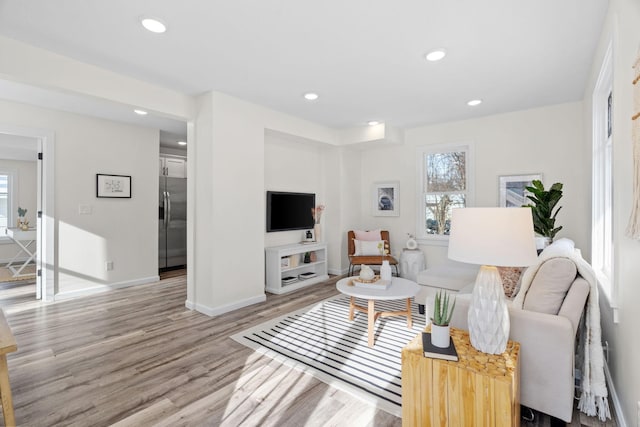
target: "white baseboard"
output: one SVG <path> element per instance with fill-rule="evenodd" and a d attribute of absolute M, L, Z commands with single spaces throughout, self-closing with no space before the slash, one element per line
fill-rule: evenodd
<path fill-rule="evenodd" d="M 198 304 L 188 300 L 185 301 L 185 305 L 188 309 L 195 310 L 211 317 L 216 316 L 248 306 L 266 301 L 266 295 L 262 294 L 248 299 L 237 301 L 233 303 L 218 307 L 210 307 L 202 304 Z"/>
<path fill-rule="evenodd" d="M 622 427 L 627 427 L 626 423 L 619 398 L 613 383 L 611 375 L 607 363 L 605 363 L 604 368 L 605 376 L 609 394 L 614 408 L 617 424 L 617 426 Z"/>
<path fill-rule="evenodd" d="M 348 273 L 348 268 L 346 269 L 328 269 L 328 274 L 335 275 L 344 275 Z"/>
<path fill-rule="evenodd" d="M 54 300 L 60 300 L 79 297 L 86 296 L 111 290 L 133 286 L 156 282 L 160 280 L 159 276 L 151 276 L 149 277 L 136 279 L 134 280 L 119 282 L 103 285 L 96 285 L 83 289 L 59 293 L 54 296 Z"/>

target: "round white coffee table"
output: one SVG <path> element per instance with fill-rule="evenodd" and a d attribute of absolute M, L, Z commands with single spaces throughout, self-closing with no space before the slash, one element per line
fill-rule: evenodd
<path fill-rule="evenodd" d="M 407 327 L 412 328 L 411 307 L 411 299 L 419 292 L 419 285 L 415 282 L 407 279 L 396 277 L 392 277 L 392 284 L 386 289 L 373 289 L 360 287 L 356 287 L 352 282 L 353 277 L 348 277 L 338 281 L 336 285 L 338 291 L 350 297 L 349 321 L 353 321 L 355 310 L 361 311 L 367 314 L 368 318 L 368 344 L 371 348 L 374 344 L 374 331 L 375 321 L 378 317 L 397 316 L 403 315 L 407 317 Z M 375 300 L 397 300 L 400 299 L 406 299 L 406 311 L 378 312 L 375 311 Z M 360 298 L 368 300 L 368 307 L 363 307 L 355 304 L 355 298 Z"/>

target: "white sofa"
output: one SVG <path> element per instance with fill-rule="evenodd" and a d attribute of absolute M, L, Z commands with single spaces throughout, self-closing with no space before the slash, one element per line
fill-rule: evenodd
<path fill-rule="evenodd" d="M 566 258 L 555 258 L 544 262 L 536 274 L 525 297 L 523 308 L 509 307 L 510 321 L 510 339 L 521 343 L 520 363 L 520 404 L 561 419 L 567 422 L 571 421 L 574 405 L 574 369 L 576 332 L 589 294 L 589 284 L 578 275 L 574 262 Z M 467 315 L 471 294 L 458 294 L 451 326 L 468 330 Z"/>

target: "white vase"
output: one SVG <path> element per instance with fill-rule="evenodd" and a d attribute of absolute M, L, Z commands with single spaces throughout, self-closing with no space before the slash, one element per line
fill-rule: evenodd
<path fill-rule="evenodd" d="M 314 237 L 316 242 L 320 242 L 322 241 L 321 236 L 321 225 L 319 224 L 315 224 L 314 227 Z"/>
<path fill-rule="evenodd" d="M 510 321 L 500 276 L 496 267 L 482 266 L 477 276 L 468 313 L 468 321 L 470 340 L 473 347 L 482 352 L 492 354 L 500 354 L 505 352 L 510 330 Z"/>
<path fill-rule="evenodd" d="M 390 265 L 388 260 L 383 260 L 380 269 L 380 278 L 383 280 L 391 280 L 392 277 L 392 273 Z"/>
<path fill-rule="evenodd" d="M 434 346 L 441 348 L 445 348 L 449 347 L 450 341 L 450 329 L 449 325 L 443 326 L 436 325 L 432 323 L 431 326 L 431 341 Z"/>

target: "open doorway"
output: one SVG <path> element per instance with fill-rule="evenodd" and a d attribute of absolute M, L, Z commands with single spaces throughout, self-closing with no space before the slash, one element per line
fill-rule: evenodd
<path fill-rule="evenodd" d="M 37 287 L 36 272 L 37 235 L 36 221 L 38 208 L 38 167 L 37 162 L 38 138 L 0 133 L 0 305 L 20 305 L 41 298 L 41 288 Z"/>
<path fill-rule="evenodd" d="M 19 300 L 52 300 L 54 293 L 53 262 L 53 219 L 48 214 L 53 212 L 53 155 L 47 161 L 43 160 L 53 152 L 53 134 L 46 131 L 4 125 L 0 125 L 0 262 L 1 272 L 7 277 L 0 277 L 0 282 L 6 285 L 0 287 L 0 299 L 3 288 L 7 292 L 6 297 Z"/>

